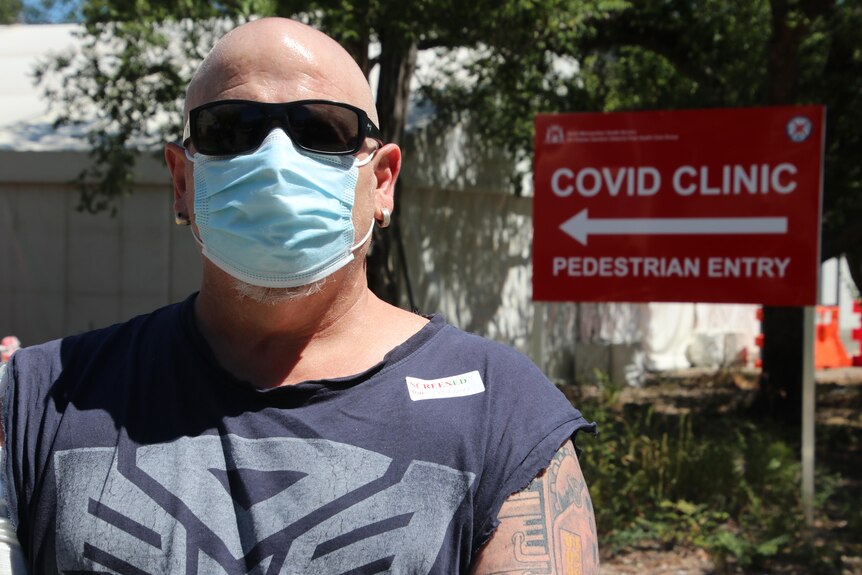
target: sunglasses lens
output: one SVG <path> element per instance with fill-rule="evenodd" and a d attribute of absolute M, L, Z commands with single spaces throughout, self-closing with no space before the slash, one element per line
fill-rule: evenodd
<path fill-rule="evenodd" d="M 360 118 L 356 111 L 336 105 L 324 103 L 309 103 L 295 105 L 288 108 L 288 120 L 295 143 L 301 147 L 312 152 L 335 153 L 354 153 L 361 147 L 361 139 Z"/>
<path fill-rule="evenodd" d="M 193 110 L 190 118 L 191 138 L 197 151 L 206 155 L 235 155 L 249 152 L 257 148 L 272 128 L 280 125 L 287 130 L 294 143 L 305 150 L 327 154 L 350 154 L 359 150 L 363 140 L 360 115 L 356 110 L 336 104 L 316 102 L 303 103 L 273 104 L 237 101 L 220 103 Z"/>
<path fill-rule="evenodd" d="M 263 109 L 243 103 L 226 103 L 199 110 L 192 126 L 192 139 L 198 152 L 208 155 L 229 155 L 247 152 L 259 146 L 265 134 L 261 133 L 266 129 L 267 117 Z"/>

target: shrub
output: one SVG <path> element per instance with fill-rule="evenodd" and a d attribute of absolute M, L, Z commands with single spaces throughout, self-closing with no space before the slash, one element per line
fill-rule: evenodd
<path fill-rule="evenodd" d="M 600 437 L 580 443 L 582 465 L 592 494 L 600 540 L 606 552 L 614 553 L 623 548 L 650 543 L 667 547 L 682 544 L 703 548 L 711 554 L 719 573 L 733 566 L 760 566 L 771 557 L 791 555 L 808 559 L 813 573 L 834 567 L 834 557 L 813 548 L 802 520 L 800 485 L 801 467 L 797 459 L 798 448 L 782 435 L 783 430 L 752 422 L 739 415 L 698 414 L 675 416 L 658 414 L 650 406 L 620 405 L 617 391 L 606 388 L 598 399 L 577 402 L 579 409 L 599 423 Z M 818 477 L 819 504 L 834 492 L 838 478 L 825 474 Z"/>

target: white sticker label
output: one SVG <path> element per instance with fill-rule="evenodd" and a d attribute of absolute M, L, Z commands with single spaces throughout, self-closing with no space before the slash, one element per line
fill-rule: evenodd
<path fill-rule="evenodd" d="M 478 371 L 474 371 L 463 374 L 434 380 L 427 380 L 406 376 L 407 389 L 413 401 L 432 399 L 462 397 L 485 392 L 484 384 Z"/>

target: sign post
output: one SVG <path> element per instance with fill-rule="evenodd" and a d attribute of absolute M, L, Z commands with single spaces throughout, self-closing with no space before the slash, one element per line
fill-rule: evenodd
<path fill-rule="evenodd" d="M 804 311 L 802 399 L 802 444 L 801 448 L 802 494 L 803 511 L 807 525 L 812 527 L 814 520 L 815 472 L 815 429 L 816 407 L 816 388 L 814 358 L 815 312 L 814 306 L 805 306 Z"/>
<path fill-rule="evenodd" d="M 539 115 L 535 120 L 533 283 L 534 301 L 757 303 L 764 305 L 805 307 L 803 442 L 803 498 L 809 523 L 813 518 L 814 450 L 813 306 L 817 304 L 825 109 L 821 106 L 786 106 L 778 107 L 614 113 Z"/>

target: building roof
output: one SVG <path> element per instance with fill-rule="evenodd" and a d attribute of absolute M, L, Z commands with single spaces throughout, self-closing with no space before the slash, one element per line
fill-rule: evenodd
<path fill-rule="evenodd" d="M 79 150 L 88 149 L 80 128 L 65 127 L 58 129 L 53 128 L 54 115 L 50 113 L 48 103 L 42 94 L 42 90 L 34 84 L 34 72 L 38 63 L 75 48 L 77 41 L 73 33 L 81 27 L 73 24 L 57 24 L 35 25 L 14 24 L 0 26 L 0 72 L 4 78 L 0 85 L 0 149 L 23 151 L 62 150 Z"/>

